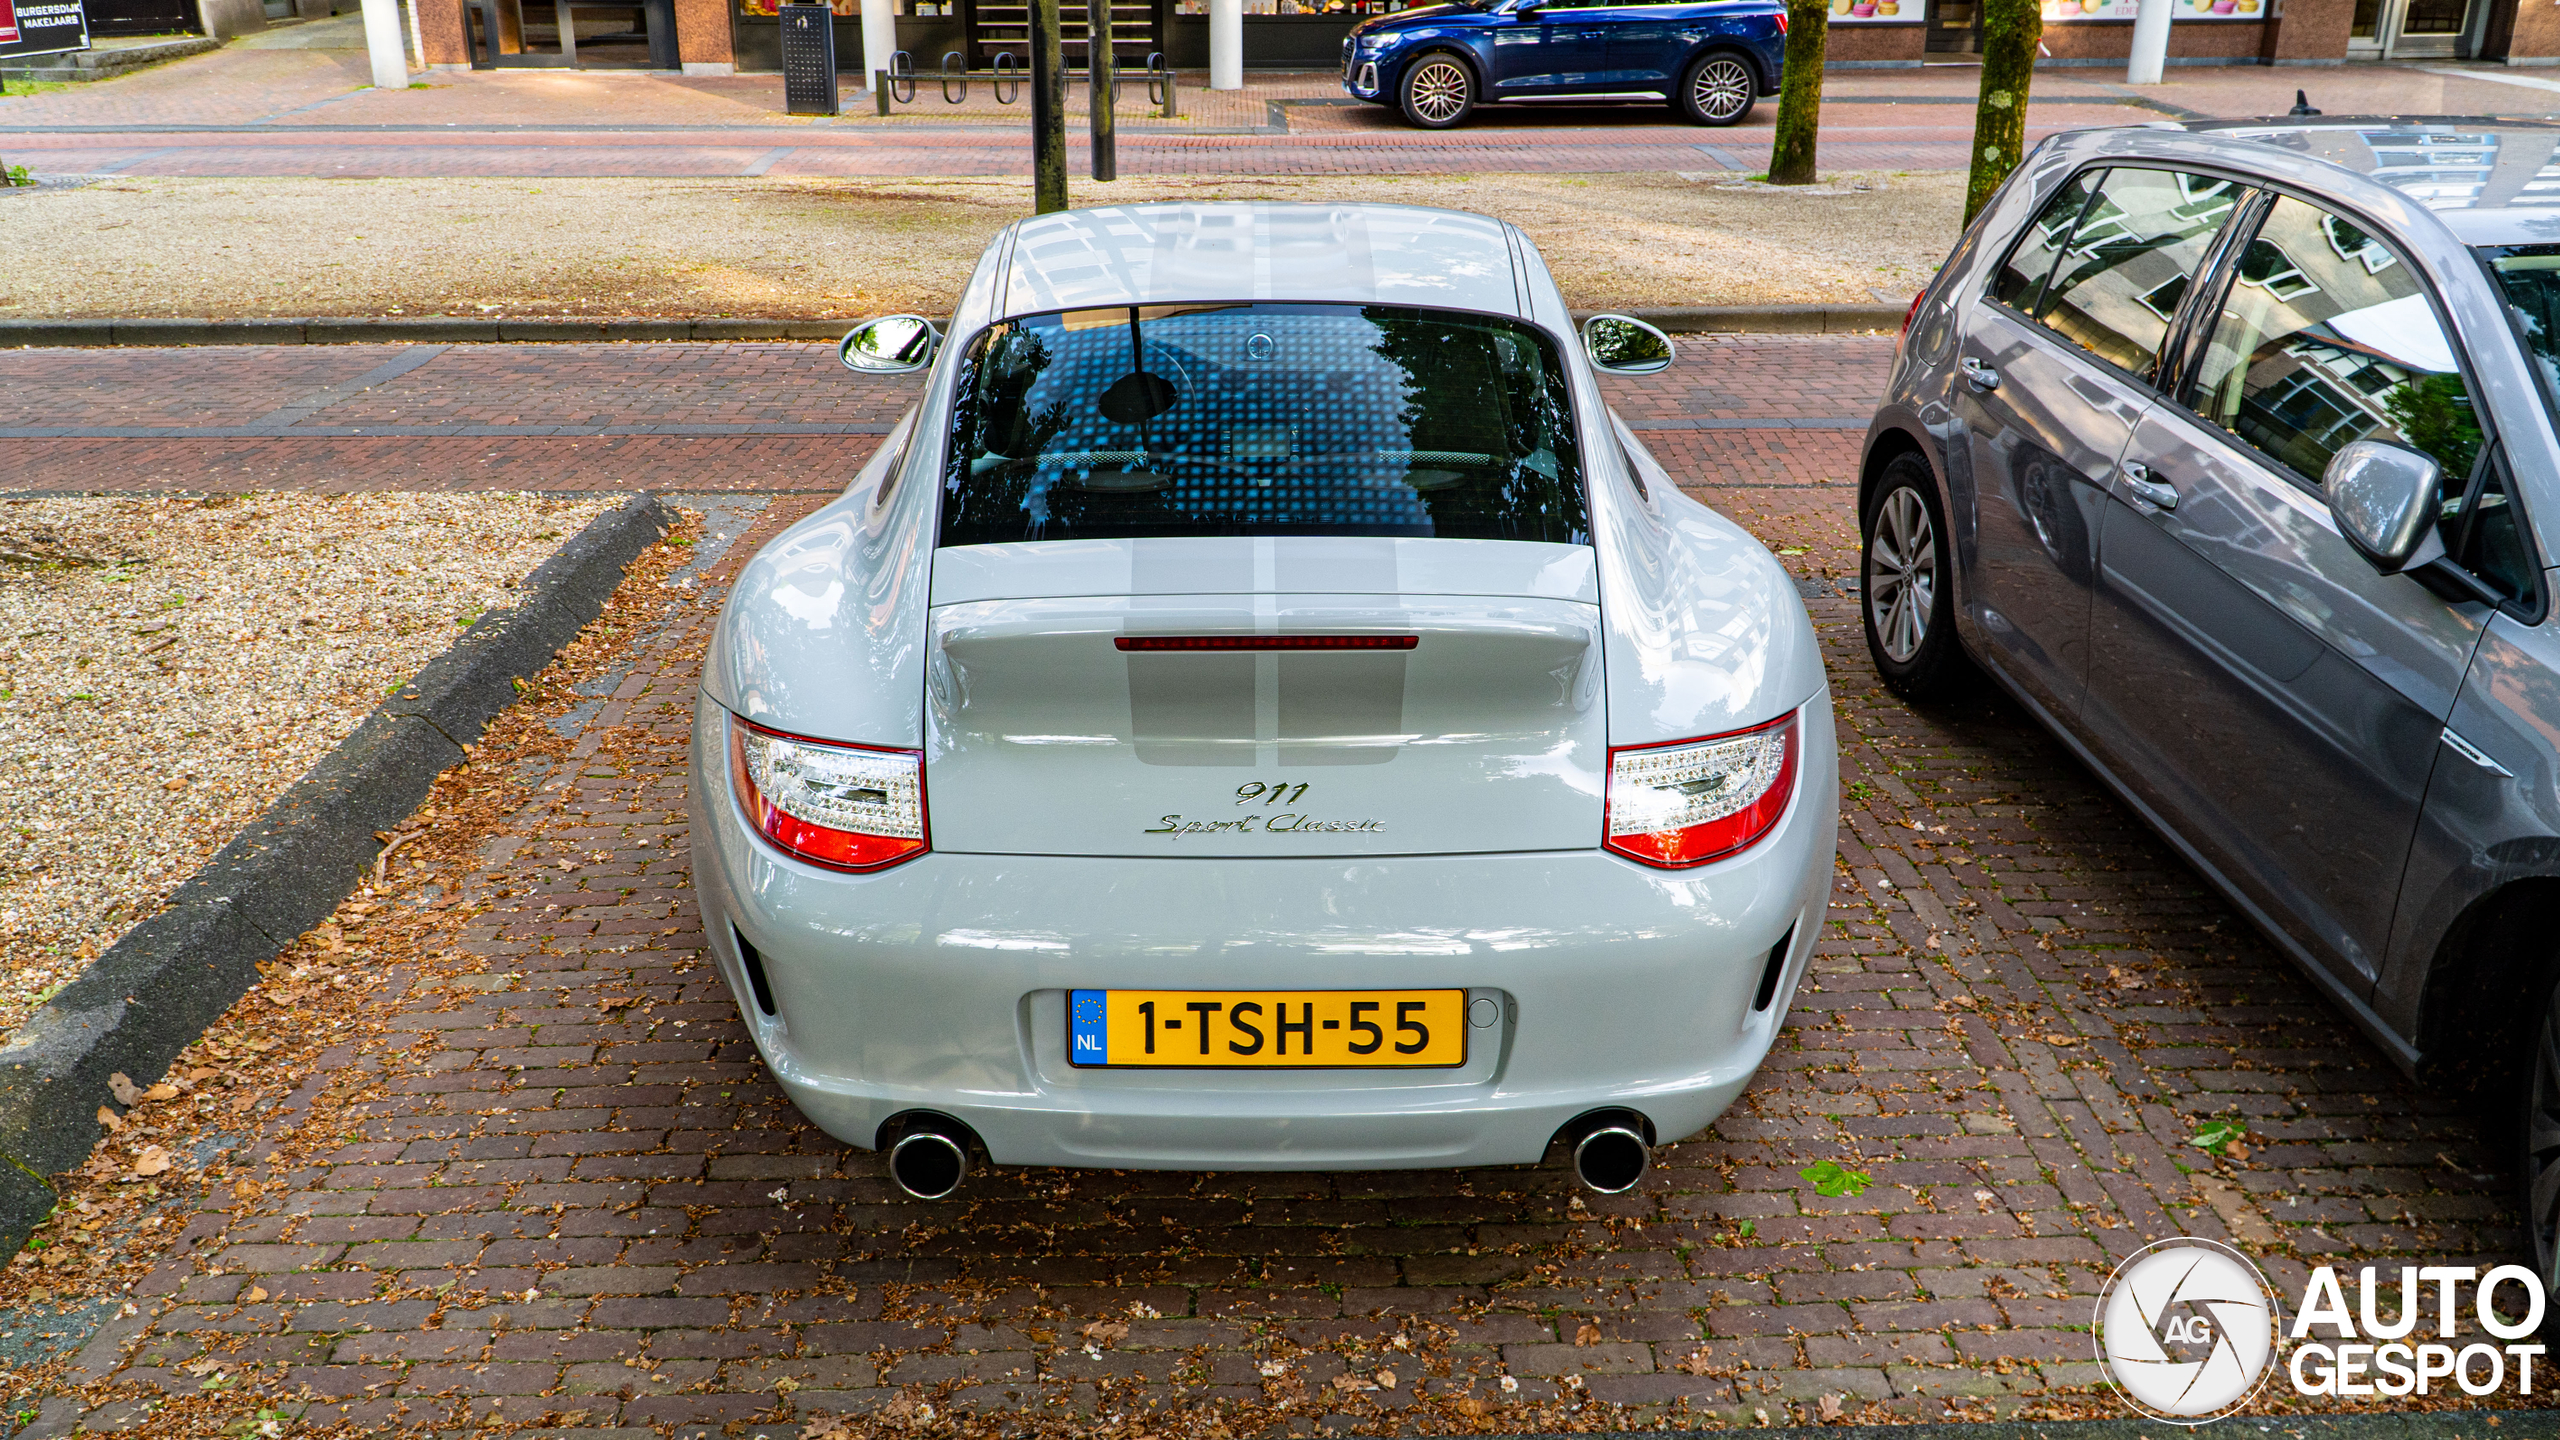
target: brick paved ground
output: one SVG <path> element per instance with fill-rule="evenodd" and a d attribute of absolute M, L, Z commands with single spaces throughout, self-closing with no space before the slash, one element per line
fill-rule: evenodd
<path fill-rule="evenodd" d="M 2513 1253 L 2505 1183 L 2470 1125 L 2409 1084 L 2049 739 L 1996 699 L 1915 712 L 1873 685 L 1848 602 L 1813 601 L 1839 703 L 1845 797 L 1833 924 L 1762 1077 L 1716 1128 L 1672 1146 L 1638 1192 L 1581 1200 L 1560 1170 L 1227 1176 L 1002 1170 L 942 1207 L 903 1202 L 872 1155 L 845 1150 L 801 1121 L 764 1076 L 704 953 L 686 882 L 681 752 L 700 639 L 730 566 L 815 498 L 785 496 L 593 693 L 578 743 L 463 874 L 422 872 L 405 883 L 462 893 L 429 948 L 473 959 L 393 975 L 384 1036 L 334 1053 L 269 1127 L 274 1141 L 326 1090 L 354 1106 L 288 1145 L 252 1201 L 218 1192 L 80 1361 L 97 1386 L 51 1403 L 42 1423 L 142 1424 L 150 1396 L 201 1396 L 213 1376 L 236 1404 L 373 1426 L 503 1421 L 496 1433 L 787 1435 L 812 1415 L 930 1402 L 1034 1417 L 1251 1403 L 1257 1426 L 1296 1428 L 1401 1408 L 1409 1425 L 1477 1425 L 1459 1395 L 1592 1420 L 1591 1402 L 1737 1419 L 1813 1417 L 1830 1395 L 1853 1417 L 2071 1408 L 2089 1383 L 2089 1300 L 2115 1257 L 2171 1233 L 2235 1239 L 2295 1293 L 2305 1264 L 2393 1256 L 2446 1264 Z M 1672 372 L 1615 387 L 1623 409 L 1655 425 L 1741 420 L 1799 417 L 1854 413 L 1886 353 L 1878 341 L 1763 338 L 1692 344 Z M 1851 438 L 1837 432 L 1652 428 L 1675 472 L 1776 543 L 1843 562 Z M 232 418 L 352 368 L 240 351 L 154 405 L 169 420 Z M 703 406 L 724 375 L 796 364 L 792 347 L 664 347 L 649 403 Z M 460 350 L 414 372 L 410 394 L 457 396 L 514 361 Z M 1797 1172 L 1828 1159 L 1873 1177 L 1863 1195 L 1825 1200 Z M 2247 1126 L 2247 1157 L 2215 1159 L 2186 1143 L 2207 1116 Z M 800 414 L 876 414 L 895 397 L 818 386 Z M 685 488 L 762 488 L 754 459 L 702 468 Z M 42 360 L 7 356 L 0 389 L 40 379 Z M 789 441 L 742 437 L 736 458 Z M 601 481 L 592 455 L 561 472 Z"/>
<path fill-rule="evenodd" d="M 0 490 L 205 488 L 430 489 L 441 488 L 827 490 L 840 486 L 913 396 L 912 382 L 853 376 L 834 363 L 830 346 L 801 344 L 258 347 L 0 351 Z M 1767 518 L 1772 543 L 1810 548 L 1788 559 L 1806 573 L 1853 573 L 1854 538 L 1840 522 L 1848 504 L 1818 491 L 1853 474 L 1863 420 L 1892 353 L 1888 337 L 1687 337 L 1678 364 L 1657 376 L 1609 380 L 1614 402 L 1675 472 L 1711 479 L 1742 512 Z"/>

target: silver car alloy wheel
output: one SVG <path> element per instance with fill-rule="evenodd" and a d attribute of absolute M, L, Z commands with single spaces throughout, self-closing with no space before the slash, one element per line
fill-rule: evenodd
<path fill-rule="evenodd" d="M 1467 104 L 1470 79 L 1459 63 L 1443 58 L 1434 58 L 1423 61 L 1407 82 L 1407 95 L 1414 112 L 1426 121 L 1436 124 L 1449 123 L 1462 114 Z"/>
<path fill-rule="evenodd" d="M 1934 530 L 1922 498 L 1906 485 L 1891 492 L 1879 508 L 1873 534 L 1869 537 L 1866 597 L 1871 623 L 1887 656 L 1897 663 L 1907 663 L 1918 653 L 1927 637 L 1938 578 Z"/>
<path fill-rule="evenodd" d="M 1753 75 L 1740 60 L 1727 56 L 1711 59 L 1699 67 L 1692 82 L 1692 103 L 1701 114 L 1713 120 L 1724 120 L 1740 114 L 1749 104 L 1754 92 Z"/>
<path fill-rule="evenodd" d="M 2547 1291 L 2560 1286 L 2560 986 L 2555 986 L 2546 1000 L 2545 1011 L 2534 1033 L 2534 1057 L 2524 1134 L 2528 1211 L 2526 1217 L 2535 1257 Z"/>

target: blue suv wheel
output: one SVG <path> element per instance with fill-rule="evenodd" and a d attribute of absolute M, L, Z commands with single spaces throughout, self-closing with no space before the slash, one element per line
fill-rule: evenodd
<path fill-rule="evenodd" d="M 1448 129 L 1465 122 L 1476 104 L 1476 80 L 1470 67 L 1452 52 L 1426 52 L 1405 69 L 1397 85 L 1398 108 L 1409 123 L 1424 129 Z"/>
<path fill-rule="evenodd" d="M 1730 126 L 1744 120 L 1753 109 L 1759 87 L 1757 76 L 1749 62 L 1734 51 L 1714 51 L 1700 57 L 1687 71 L 1674 98 L 1674 107 L 1693 123 L 1714 126 Z"/>

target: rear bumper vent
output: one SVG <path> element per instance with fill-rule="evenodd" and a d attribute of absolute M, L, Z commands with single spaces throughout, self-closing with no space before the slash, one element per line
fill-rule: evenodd
<path fill-rule="evenodd" d="M 1752 1006 L 1755 1012 L 1766 1011 L 1772 1003 L 1783 975 L 1792 946 L 1794 931 L 1793 926 L 1768 954 Z"/>
<path fill-rule="evenodd" d="M 760 953 L 733 925 L 732 934 L 756 1005 L 763 1014 L 770 1016 L 778 1015 L 778 1008 L 774 999 Z"/>

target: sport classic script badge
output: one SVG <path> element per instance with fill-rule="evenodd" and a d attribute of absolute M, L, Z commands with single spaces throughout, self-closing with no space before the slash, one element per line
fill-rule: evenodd
<path fill-rule="evenodd" d="M 1307 792 L 1310 782 L 1253 782 L 1237 787 L 1234 803 L 1237 807 L 1259 806 L 1243 815 L 1224 819 L 1186 819 L 1178 813 L 1164 815 L 1157 826 L 1145 828 L 1142 833 L 1176 836 L 1235 834 L 1362 834 L 1383 832 L 1386 823 L 1377 819 L 1339 820 L 1322 819 L 1293 810 L 1273 810 L 1276 805 L 1295 806 Z"/>

